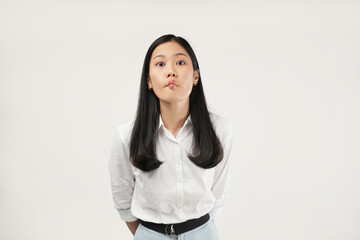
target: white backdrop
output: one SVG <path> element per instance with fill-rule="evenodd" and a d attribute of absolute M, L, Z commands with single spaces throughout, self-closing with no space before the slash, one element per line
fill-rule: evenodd
<path fill-rule="evenodd" d="M 108 169 L 110 147 L 118 124 L 133 118 L 136 110 L 142 64 L 148 47 L 159 36 L 170 33 L 181 36 L 188 40 L 198 57 L 204 89 L 210 109 L 232 120 L 235 127 L 230 196 L 215 223 L 221 239 L 274 240 L 360 240 L 360 110 L 360 1 L 220 1 L 132 1 L 127 3 L 119 1 L 8 1 L 0 0 L 0 240 L 25 240 L 132 239 L 132 235 L 113 206 Z"/>

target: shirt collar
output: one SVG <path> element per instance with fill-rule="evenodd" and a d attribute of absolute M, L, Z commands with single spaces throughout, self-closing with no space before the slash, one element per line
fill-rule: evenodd
<path fill-rule="evenodd" d="M 185 121 L 183 126 L 186 126 L 186 124 L 191 123 L 191 114 L 189 114 L 188 118 L 185 120 L 187 121 Z M 164 126 L 164 124 L 161 117 L 161 114 L 159 114 L 159 124 L 158 129 L 162 126 Z"/>

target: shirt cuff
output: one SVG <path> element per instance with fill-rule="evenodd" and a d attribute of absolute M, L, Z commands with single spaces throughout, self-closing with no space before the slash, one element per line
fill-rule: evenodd
<path fill-rule="evenodd" d="M 215 204 L 214 205 L 214 206 L 209 213 L 210 217 L 210 219 L 214 219 L 220 214 L 225 201 L 227 200 L 228 194 L 227 192 L 222 198 L 216 200 Z"/>
<path fill-rule="evenodd" d="M 213 208 L 209 213 L 210 217 L 210 219 L 214 219 L 218 216 L 221 211 L 221 208 L 215 208 L 217 209 Z"/>
<path fill-rule="evenodd" d="M 117 211 L 118 211 L 121 218 L 123 220 L 126 222 L 133 222 L 137 220 L 138 220 L 138 218 L 132 215 L 131 210 L 131 208 L 127 208 L 129 209 L 117 209 Z"/>

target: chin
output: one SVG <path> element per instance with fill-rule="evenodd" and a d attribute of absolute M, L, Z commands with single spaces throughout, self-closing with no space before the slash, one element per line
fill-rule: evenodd
<path fill-rule="evenodd" d="M 163 98 L 159 98 L 160 101 L 168 103 L 173 103 L 177 102 L 186 101 L 186 99 L 189 99 L 189 96 L 185 97 L 187 96 L 183 97 L 178 97 L 172 96 L 174 97 Z"/>

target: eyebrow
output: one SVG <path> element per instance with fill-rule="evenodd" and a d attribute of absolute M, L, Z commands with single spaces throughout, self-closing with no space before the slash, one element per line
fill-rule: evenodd
<path fill-rule="evenodd" d="M 175 56 L 182 55 L 186 57 L 187 57 L 187 55 L 183 53 L 177 53 L 173 54 Z M 158 55 L 154 57 L 153 60 L 158 57 L 165 57 L 166 59 L 166 56 L 164 55 Z"/>

